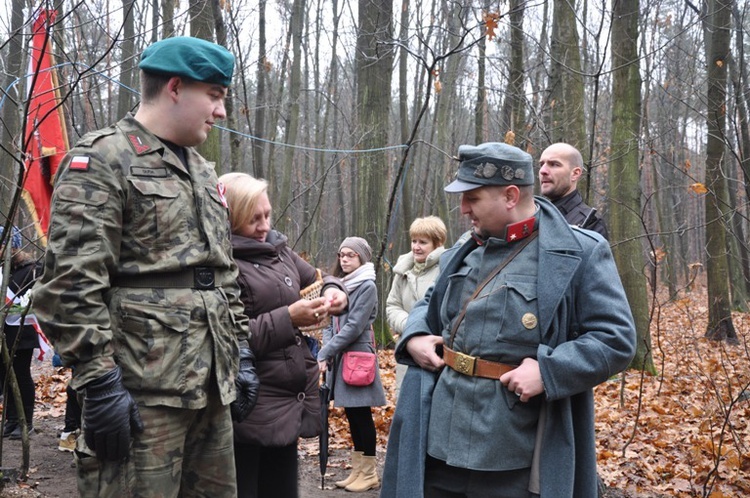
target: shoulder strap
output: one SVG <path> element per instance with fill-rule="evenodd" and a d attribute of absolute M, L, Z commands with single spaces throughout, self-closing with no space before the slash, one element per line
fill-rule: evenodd
<path fill-rule="evenodd" d="M 484 287 L 493 279 L 538 235 L 538 231 L 534 231 L 532 234 L 524 239 L 509 256 L 504 259 L 477 287 L 471 296 L 465 303 L 452 328 L 449 341 L 451 349 L 453 348 L 453 344 L 456 333 L 466 314 L 468 306 L 479 294 Z"/>

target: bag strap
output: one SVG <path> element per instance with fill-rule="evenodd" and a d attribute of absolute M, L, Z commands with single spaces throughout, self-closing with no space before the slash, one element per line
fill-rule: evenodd
<path fill-rule="evenodd" d="M 482 289 L 504 269 L 529 243 L 535 239 L 538 234 L 538 231 L 534 231 L 531 235 L 525 238 L 508 257 L 505 258 L 477 287 L 471 296 L 465 303 L 451 330 L 449 341 L 450 345 L 449 347 L 453 348 L 454 339 L 458 329 L 464 318 L 470 303 L 478 296 Z"/>
<path fill-rule="evenodd" d="M 371 334 L 371 344 L 373 348 L 373 349 L 376 353 L 377 351 L 374 335 L 374 329 L 372 325 L 370 323 L 369 327 Z M 332 322 L 335 322 L 335 325 L 334 334 L 338 334 L 340 330 L 340 325 L 339 320 L 337 316 L 333 317 L 332 318 Z"/>

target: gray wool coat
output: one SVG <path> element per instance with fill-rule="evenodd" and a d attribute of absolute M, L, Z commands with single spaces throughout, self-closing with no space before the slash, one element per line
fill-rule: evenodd
<path fill-rule="evenodd" d="M 332 391 L 335 407 L 347 407 L 382 406 L 386 404 L 384 390 L 378 369 L 373 383 L 369 386 L 360 387 L 347 385 L 343 380 L 340 366 L 342 353 L 346 351 L 366 351 L 377 352 L 373 346 L 373 339 L 371 326 L 376 317 L 378 304 L 376 284 L 372 281 L 365 281 L 349 294 L 349 300 L 348 311 L 338 317 L 333 317 L 331 325 L 323 331 L 323 345 L 318 354 L 318 361 L 325 360 L 332 364 L 335 373 Z"/>
<path fill-rule="evenodd" d="M 537 297 L 542 342 L 536 352 L 545 388 L 544 408 L 546 413 L 540 452 L 537 456 L 542 498 L 597 497 L 593 387 L 626 368 L 635 353 L 636 337 L 633 319 L 608 243 L 596 233 L 571 227 L 548 200 L 536 196 L 539 219 Z M 432 393 L 439 375 L 424 371 L 415 364 L 404 346 L 412 336 L 426 334 L 441 334 L 446 325 L 440 322 L 439 312 L 449 278 L 477 244 L 470 237 L 465 243 L 456 245 L 445 253 L 440 261 L 441 273 L 434 285 L 412 311 L 403 336 L 396 349 L 397 362 L 410 365 L 403 382 L 390 432 L 381 491 L 382 498 L 413 498 L 423 496 L 424 468 Z M 493 445 L 493 438 L 486 438 L 485 444 Z"/>

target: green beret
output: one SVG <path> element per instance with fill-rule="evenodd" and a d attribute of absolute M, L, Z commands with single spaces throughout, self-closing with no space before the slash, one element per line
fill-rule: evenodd
<path fill-rule="evenodd" d="M 461 162 L 456 179 L 443 189 L 447 192 L 456 193 L 472 190 L 487 185 L 515 185 L 522 186 L 534 184 L 533 163 L 531 155 L 516 147 L 503 143 L 491 142 L 475 146 L 471 145 L 461 145 L 458 151 Z"/>
<path fill-rule="evenodd" d="M 171 75 L 189 78 L 196 81 L 221 85 L 226 87 L 230 85 L 234 67 L 234 56 L 225 48 L 219 45 L 199 38 L 189 37 L 173 37 L 156 42 L 145 49 L 142 53 L 139 68 L 145 72 L 171 76 Z"/>

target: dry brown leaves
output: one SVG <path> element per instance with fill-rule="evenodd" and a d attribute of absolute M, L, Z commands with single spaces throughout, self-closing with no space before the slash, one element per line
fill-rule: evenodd
<path fill-rule="evenodd" d="M 651 331 L 657 376 L 643 375 L 635 371 L 627 371 L 623 382 L 619 375 L 595 389 L 597 445 L 600 476 L 608 486 L 620 489 L 632 496 L 659 494 L 681 497 L 701 496 L 714 498 L 750 496 L 750 314 L 734 313 L 734 324 L 741 346 L 732 346 L 703 339 L 708 317 L 706 289 L 698 289 L 655 310 Z M 386 392 L 387 406 L 373 408 L 380 449 L 385 448 L 395 405 L 395 361 L 391 350 L 379 351 L 380 374 Z M 37 399 L 50 414 L 64 412 L 64 391 L 68 376 L 66 369 L 42 378 L 37 388 Z M 329 417 L 329 447 L 334 448 L 351 448 L 348 425 L 343 409 L 331 407 Z M 317 455 L 318 438 L 302 440 L 300 446 L 312 455 Z"/>
<path fill-rule="evenodd" d="M 747 347 L 750 327 L 750 315 L 737 313 L 732 317 L 741 345 L 733 346 L 704 339 L 708 316 L 706 290 L 695 290 L 681 299 L 665 305 L 655 312 L 651 330 L 655 362 L 659 375 L 651 376 L 632 371 L 626 372 L 624 385 L 621 378 L 613 379 L 595 389 L 599 472 L 608 485 L 637 494 L 643 492 L 657 492 L 680 497 L 707 496 L 714 498 L 750 495 L 750 399 L 750 354 Z"/>
<path fill-rule="evenodd" d="M 51 373 L 43 373 L 36 378 L 36 394 L 35 417 L 50 417 L 55 418 L 60 417 L 64 417 L 66 400 L 67 400 L 66 391 L 67 384 L 70 378 L 70 369 L 49 367 L 47 363 L 43 370 Z"/>

